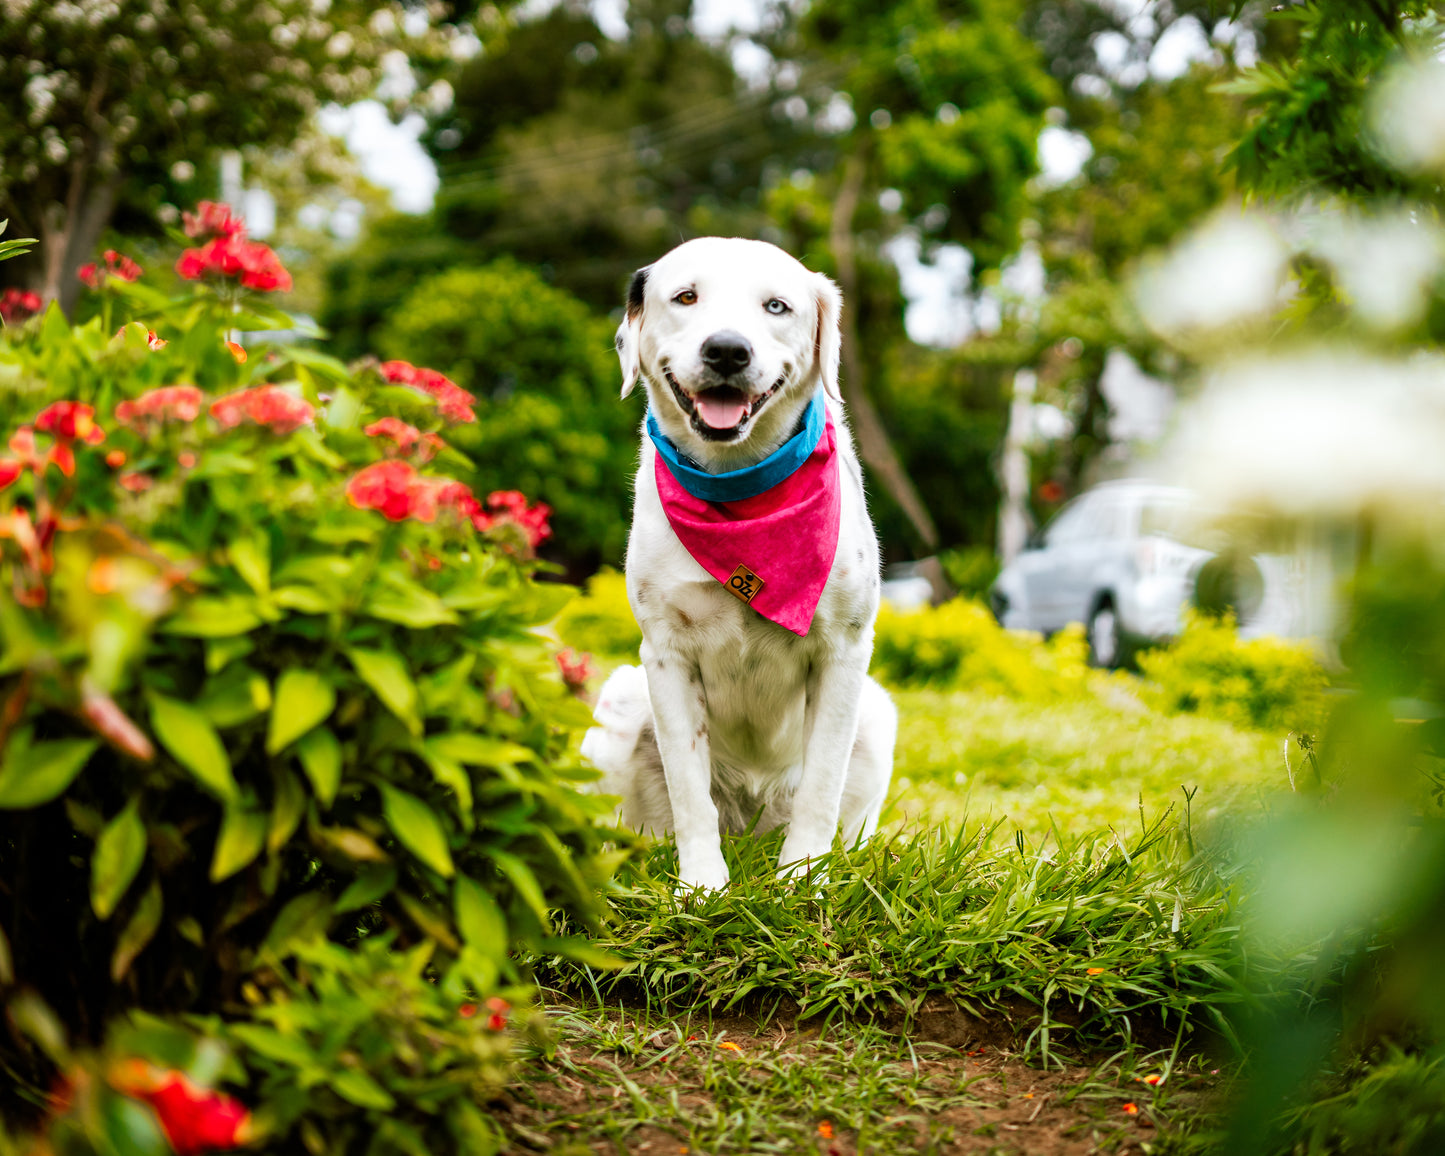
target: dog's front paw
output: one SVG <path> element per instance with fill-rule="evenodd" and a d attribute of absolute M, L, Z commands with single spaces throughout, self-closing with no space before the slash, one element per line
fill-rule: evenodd
<path fill-rule="evenodd" d="M 695 890 L 716 891 L 725 888 L 729 881 L 729 872 L 720 850 L 710 853 L 679 854 L 679 871 L 680 890 Z"/>

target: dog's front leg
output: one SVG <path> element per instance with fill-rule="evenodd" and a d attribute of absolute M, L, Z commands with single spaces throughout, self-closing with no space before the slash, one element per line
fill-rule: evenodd
<path fill-rule="evenodd" d="M 851 648 L 831 661 L 816 665 L 808 687 L 808 729 L 802 775 L 793 801 L 792 814 L 778 863 L 786 875 L 797 874 L 804 862 L 829 851 L 838 826 L 843 788 L 859 722 L 859 703 L 868 661 L 868 650 Z"/>
<path fill-rule="evenodd" d="M 647 672 L 657 744 L 663 765 L 679 859 L 679 877 L 685 886 L 719 890 L 728 883 L 729 874 L 722 854 L 718 812 L 711 795 L 711 766 L 706 719 L 706 697 L 699 672 L 693 663 L 675 654 L 661 654 L 644 642 L 641 655 Z"/>

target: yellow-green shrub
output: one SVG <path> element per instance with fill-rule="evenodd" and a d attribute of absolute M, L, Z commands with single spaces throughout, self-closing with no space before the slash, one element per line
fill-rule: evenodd
<path fill-rule="evenodd" d="M 571 601 L 556 619 L 556 628 L 559 638 L 568 646 L 595 654 L 636 659 L 642 639 L 641 631 L 633 616 L 627 597 L 624 575 L 605 566 L 588 580 L 585 593 Z"/>
<path fill-rule="evenodd" d="M 1083 692 L 1087 685 L 1086 645 L 1080 627 L 1070 627 L 1046 643 L 1035 634 L 1003 630 L 982 603 L 958 598 L 938 607 L 899 612 L 884 604 L 876 624 L 872 674 L 893 686 L 981 690 L 1020 698 L 1055 699 Z"/>
<path fill-rule="evenodd" d="M 1327 678 L 1317 659 L 1307 644 L 1270 637 L 1240 640 L 1232 618 L 1217 619 L 1192 614 L 1179 638 L 1169 647 L 1143 653 L 1138 662 L 1147 681 L 1146 696 L 1162 710 L 1210 715 L 1239 725 L 1267 728 L 1311 730 L 1318 725 Z"/>

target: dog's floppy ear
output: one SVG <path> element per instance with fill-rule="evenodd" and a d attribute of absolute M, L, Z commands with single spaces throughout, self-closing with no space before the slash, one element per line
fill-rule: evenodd
<path fill-rule="evenodd" d="M 640 372 L 639 338 L 645 297 L 645 289 L 650 265 L 635 271 L 629 286 L 625 317 L 616 334 L 615 343 L 621 364 L 622 376 L 621 398 L 627 398 L 635 386 Z"/>
<path fill-rule="evenodd" d="M 814 336 L 815 358 L 826 392 L 836 400 L 842 401 L 839 384 L 839 368 L 841 348 L 840 316 L 843 302 L 841 292 L 834 282 L 822 274 L 814 274 L 815 330 Z"/>

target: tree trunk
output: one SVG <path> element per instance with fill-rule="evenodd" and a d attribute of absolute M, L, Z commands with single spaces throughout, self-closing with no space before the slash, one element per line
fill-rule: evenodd
<path fill-rule="evenodd" d="M 855 152 L 846 159 L 842 180 L 834 205 L 830 230 L 830 242 L 845 305 L 840 318 L 842 375 L 841 390 L 850 411 L 851 424 L 858 440 L 860 456 L 907 517 L 928 550 L 938 547 L 938 534 L 933 521 L 899 459 L 879 415 L 864 387 L 865 376 L 858 345 L 856 304 L 860 297 L 852 222 L 862 191 L 866 167 L 862 156 Z"/>

